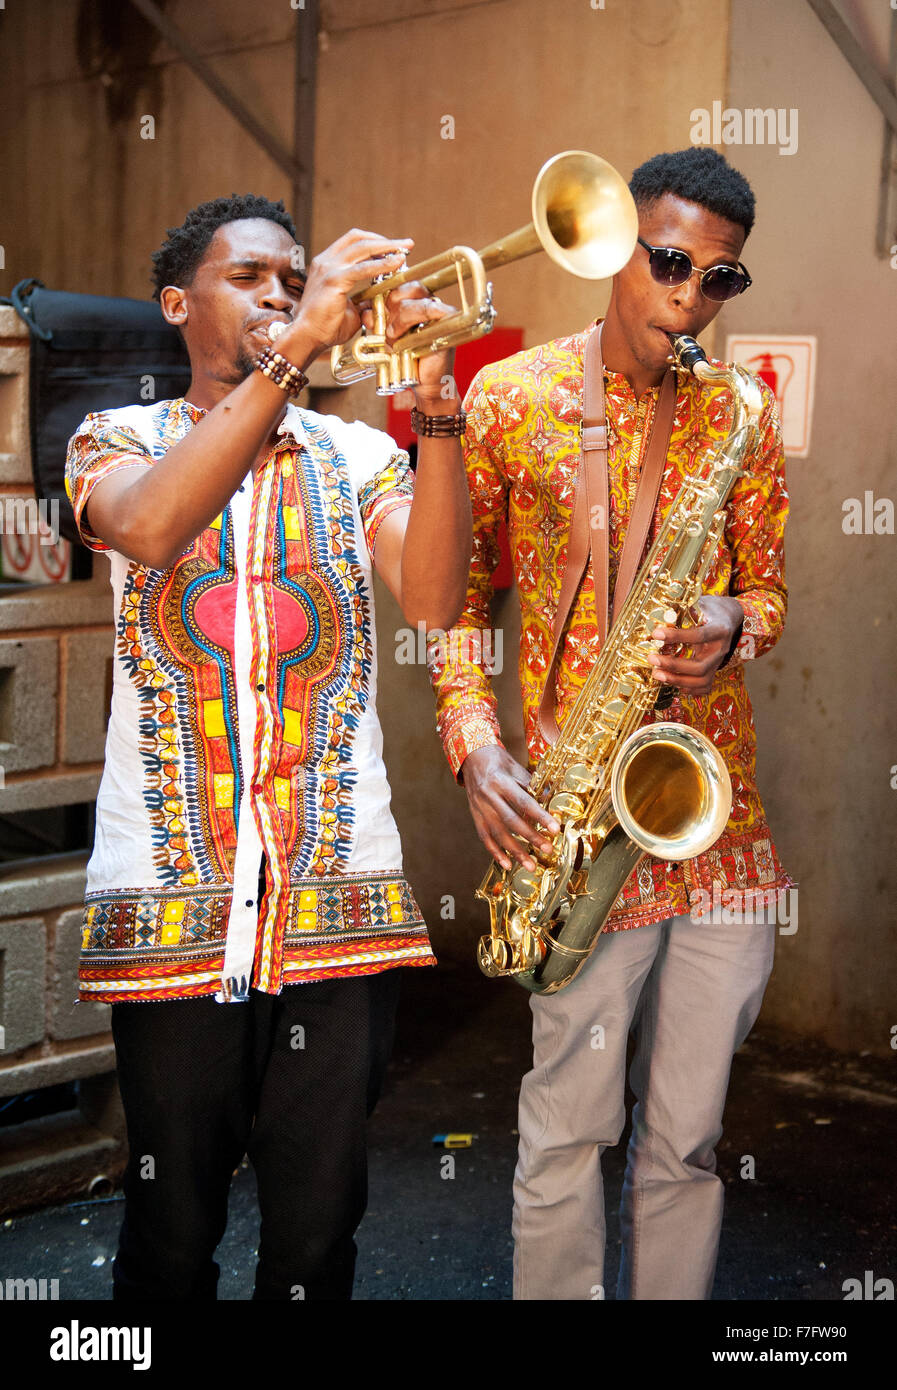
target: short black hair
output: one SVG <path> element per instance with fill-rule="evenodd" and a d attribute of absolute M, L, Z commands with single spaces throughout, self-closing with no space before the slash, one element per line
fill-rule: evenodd
<path fill-rule="evenodd" d="M 755 197 L 747 180 L 715 150 L 707 146 L 691 146 L 685 149 L 656 155 L 639 166 L 633 173 L 629 187 L 638 208 L 647 210 L 666 194 L 671 194 L 704 207 L 711 212 L 743 227 L 747 236 L 753 227 L 755 212 Z"/>
<path fill-rule="evenodd" d="M 218 228 L 232 221 L 260 218 L 281 225 L 295 240 L 296 228 L 282 201 L 273 202 L 263 197 L 251 194 L 233 194 L 202 203 L 188 212 L 181 227 L 168 229 L 166 242 L 153 254 L 153 297 L 158 300 L 162 289 L 168 285 L 190 285 L 214 235 Z"/>

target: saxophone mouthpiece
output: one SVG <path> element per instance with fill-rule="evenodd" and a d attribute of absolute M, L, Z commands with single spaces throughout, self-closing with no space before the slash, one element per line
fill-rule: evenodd
<path fill-rule="evenodd" d="M 683 334 L 678 335 L 671 333 L 667 334 L 670 341 L 672 350 L 672 362 L 677 366 L 692 373 L 698 363 L 708 361 L 706 354 L 694 338 Z"/>
<path fill-rule="evenodd" d="M 271 343 L 274 343 L 287 329 L 291 325 L 281 320 L 274 320 L 267 326 L 267 334 Z"/>

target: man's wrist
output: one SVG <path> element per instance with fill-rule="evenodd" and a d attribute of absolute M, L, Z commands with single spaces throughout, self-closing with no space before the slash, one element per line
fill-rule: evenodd
<path fill-rule="evenodd" d="M 309 384 L 307 375 L 271 346 L 261 352 L 256 359 L 255 368 L 288 395 L 293 396 L 297 395 Z"/>
<path fill-rule="evenodd" d="M 463 410 L 452 414 L 424 414 L 415 408 L 411 411 L 410 422 L 412 431 L 422 440 L 429 438 L 452 439 L 458 440 L 464 434 L 466 427 L 466 415 Z"/>
<path fill-rule="evenodd" d="M 272 347 L 303 373 L 309 365 L 329 346 L 322 342 L 302 323 L 301 318 L 297 318 L 287 329 L 273 340 Z"/>
<path fill-rule="evenodd" d="M 421 384 L 414 387 L 415 408 L 424 415 L 430 416 L 443 415 L 453 416 L 460 413 L 462 404 L 460 397 L 453 385 L 431 385 Z"/>
<path fill-rule="evenodd" d="M 734 654 L 743 632 L 745 617 L 744 609 L 740 603 L 733 598 L 731 601 L 738 606 L 738 615 L 736 615 L 733 608 L 733 617 L 735 620 L 735 625 L 733 635 L 727 652 L 723 658 L 719 669 L 725 667 L 731 660 Z"/>

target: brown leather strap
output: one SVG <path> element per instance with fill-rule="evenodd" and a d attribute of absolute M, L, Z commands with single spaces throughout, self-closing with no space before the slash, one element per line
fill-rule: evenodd
<path fill-rule="evenodd" d="M 655 410 L 650 436 L 622 551 L 615 584 L 613 608 L 613 621 L 617 618 L 628 595 L 643 557 L 649 529 L 656 505 L 671 435 L 677 396 L 677 374 L 671 370 L 664 377 Z"/>
<path fill-rule="evenodd" d="M 538 712 L 540 730 L 547 742 L 554 743 L 558 736 L 554 674 L 564 637 L 567 619 L 591 552 L 597 612 L 603 609 L 605 631 L 607 614 L 607 439 L 603 371 L 600 349 L 601 323 L 589 336 L 584 350 L 583 379 L 582 457 L 576 479 L 574 504 L 569 531 L 566 561 L 561 581 L 553 628 L 554 640 Z M 604 544 L 592 545 L 591 523 L 599 522 Z M 598 594 L 604 594 L 603 606 Z"/>
<path fill-rule="evenodd" d="M 557 740 L 555 672 L 565 636 L 566 623 L 590 555 L 600 647 L 605 643 L 608 626 L 609 490 L 607 462 L 607 437 L 602 356 L 600 346 L 602 324 L 586 340 L 583 365 L 582 461 L 577 475 L 566 559 L 553 627 L 554 641 L 538 712 L 539 728 L 548 743 Z M 615 586 L 613 618 L 617 617 L 637 571 L 655 507 L 670 439 L 677 394 L 675 372 L 665 374 L 657 403 L 640 479 L 623 547 Z"/>

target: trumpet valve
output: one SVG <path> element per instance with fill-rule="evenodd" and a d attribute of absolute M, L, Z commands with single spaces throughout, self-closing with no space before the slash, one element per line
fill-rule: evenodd
<path fill-rule="evenodd" d="M 399 356 L 399 366 L 398 371 L 400 378 L 400 389 L 413 389 L 419 382 L 419 373 L 416 361 L 410 349 L 404 349 Z"/>

